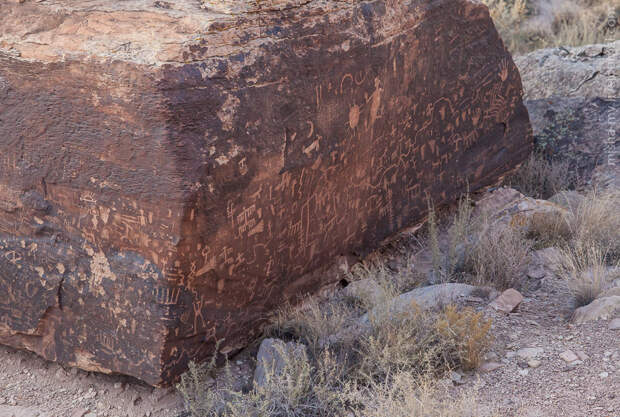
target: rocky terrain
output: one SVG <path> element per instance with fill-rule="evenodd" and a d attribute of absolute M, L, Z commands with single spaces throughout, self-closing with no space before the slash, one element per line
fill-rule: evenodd
<path fill-rule="evenodd" d="M 415 300 L 422 306 L 432 306 L 446 300 L 471 308 L 492 320 L 490 333 L 494 339 L 476 370 L 454 369 L 442 375 L 437 386 L 451 401 L 463 396 L 475 399 L 477 409 L 447 415 L 543 417 L 552 416 L 582 417 L 586 416 L 617 417 L 620 413 L 620 279 L 612 265 L 605 286 L 593 301 L 578 309 L 558 261 L 561 245 L 551 244 L 544 248 L 530 247 L 528 262 L 520 278 L 518 293 L 474 293 L 459 284 L 440 284 L 448 287 L 427 286 L 423 291 L 406 292 L 408 301 Z M 619 47 L 617 43 L 575 48 L 546 49 L 515 58 L 525 84 L 526 100 L 538 147 L 550 155 L 568 162 L 570 171 L 580 174 L 579 192 L 585 196 L 593 186 L 600 190 L 617 191 L 617 137 L 607 134 L 618 109 L 618 67 Z M 0 417 L 121 417 L 132 416 L 175 417 L 185 415 L 183 395 L 171 389 L 154 389 L 132 379 L 66 369 L 24 352 L 0 347 Z M 553 202 L 525 197 L 507 187 L 473 196 L 478 211 L 485 207 L 501 222 L 513 225 L 530 225 L 541 212 L 557 217 L 572 209 L 570 199 L 561 194 L 550 198 Z M 421 275 L 425 285 L 435 283 L 431 252 L 426 244 L 420 244 L 420 231 L 403 231 L 396 240 L 368 257 L 366 263 L 383 265 L 389 279 Z M 238 384 L 247 388 L 255 376 L 256 354 L 271 361 L 280 351 L 265 347 L 251 346 L 230 362 L 232 376 Z M 364 277 L 342 289 L 332 288 L 325 297 L 355 296 L 353 288 L 362 287 L 365 298 L 380 296 L 381 287 Z M 616 205 L 607 217 L 618 216 Z M 395 415 L 376 412 L 373 417 Z M 579 202 L 586 197 L 573 197 Z"/>

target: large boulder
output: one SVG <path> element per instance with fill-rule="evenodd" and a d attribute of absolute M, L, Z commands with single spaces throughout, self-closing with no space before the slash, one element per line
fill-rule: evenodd
<path fill-rule="evenodd" d="M 336 279 L 324 271 L 340 256 L 364 254 L 401 228 L 424 219 L 428 195 L 438 204 L 453 202 L 468 186 L 473 190 L 494 183 L 528 156 L 532 139 L 519 76 L 483 5 L 469 0 L 409 1 L 227 1 L 67 0 L 2 2 L 0 9 L 0 343 L 34 351 L 48 359 L 89 370 L 133 375 L 153 385 L 173 382 L 191 361 L 211 356 L 218 339 L 223 353 L 232 353 L 253 339 L 271 311 Z"/>
<path fill-rule="evenodd" d="M 618 158 L 620 150 L 620 142 L 616 133 L 620 108 L 620 40 L 611 43 L 568 48 L 563 47 L 543 49 L 514 58 L 523 79 L 525 103 L 530 115 L 536 143 L 548 156 L 568 161 L 572 172 L 599 187 L 620 187 L 620 162 Z"/>

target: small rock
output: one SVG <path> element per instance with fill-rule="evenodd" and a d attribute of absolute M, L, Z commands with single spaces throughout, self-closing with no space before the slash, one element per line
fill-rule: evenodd
<path fill-rule="evenodd" d="M 450 374 L 450 378 L 453 383 L 457 385 L 461 385 L 465 383 L 462 378 L 462 375 L 454 371 L 453 370 Z"/>
<path fill-rule="evenodd" d="M 543 348 L 522 348 L 522 349 L 517 350 L 516 355 L 523 359 L 530 360 L 528 359 L 533 359 L 543 353 Z"/>
<path fill-rule="evenodd" d="M 490 303 L 490 306 L 499 311 L 506 313 L 510 313 L 514 311 L 523 300 L 523 296 L 516 290 L 511 288 L 511 289 L 506 290 L 498 297 L 494 301 Z"/>
<path fill-rule="evenodd" d="M 541 361 L 539 360 L 533 359 L 527 362 L 527 363 L 530 368 L 537 368 L 541 365 Z"/>
<path fill-rule="evenodd" d="M 561 359 L 562 359 L 566 362 L 569 363 L 577 361 L 579 359 L 577 355 L 571 351 L 570 350 L 566 350 L 559 355 Z"/>
<path fill-rule="evenodd" d="M 609 375 L 609 373 L 607 372 L 601 372 L 600 374 L 599 372 L 599 377 L 603 379 L 607 378 Z"/>
<path fill-rule="evenodd" d="M 620 318 L 615 318 L 610 322 L 608 327 L 610 331 L 611 330 L 620 330 Z"/>
<path fill-rule="evenodd" d="M 577 351 L 576 354 L 581 361 L 585 361 L 589 359 L 589 357 L 585 352 L 581 351 Z"/>
<path fill-rule="evenodd" d="M 376 305 L 385 300 L 387 295 L 384 289 L 372 278 L 368 278 L 351 282 L 342 290 L 342 294 L 347 297 L 352 297 L 372 306 Z"/>
<path fill-rule="evenodd" d="M 484 363 L 480 365 L 479 370 L 482 372 L 491 372 L 501 367 L 502 365 L 501 363 L 495 362 L 484 362 Z"/>
<path fill-rule="evenodd" d="M 92 388 L 90 388 L 88 392 L 83 396 L 83 398 L 88 399 L 92 399 L 96 397 L 97 395 L 97 391 Z"/>
<path fill-rule="evenodd" d="M 532 279 L 539 280 L 545 277 L 546 276 L 546 272 L 543 265 L 539 264 L 535 265 L 533 265 L 529 267 L 527 272 L 527 276 Z"/>
<path fill-rule="evenodd" d="M 521 376 L 527 376 L 529 374 L 529 370 L 527 369 L 519 369 L 518 372 Z"/>
<path fill-rule="evenodd" d="M 89 410 L 82 408 L 76 408 L 71 415 L 71 417 L 84 417 L 89 411 Z"/>
<path fill-rule="evenodd" d="M 613 315 L 615 312 L 620 311 L 620 296 L 612 296 L 595 299 L 592 303 L 585 306 L 583 306 L 575 310 L 572 321 L 577 324 L 581 324 L 590 321 L 594 321 L 600 319 L 606 319 Z"/>
<path fill-rule="evenodd" d="M 286 355 L 290 358 L 307 358 L 306 349 L 304 345 L 299 343 L 291 342 L 286 343 L 279 339 L 269 338 L 262 341 L 257 356 L 257 364 L 254 375 L 254 383 L 259 386 L 264 386 L 268 381 L 270 375 L 281 375 L 286 366 Z"/>

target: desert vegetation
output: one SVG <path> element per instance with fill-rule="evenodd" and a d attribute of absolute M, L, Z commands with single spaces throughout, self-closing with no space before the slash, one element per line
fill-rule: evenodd
<path fill-rule="evenodd" d="M 612 190 L 566 191 L 575 187 L 565 166 L 534 154 L 508 182 L 532 198 L 552 197 L 554 210 L 533 213 L 526 224 L 502 221 L 501 217 L 475 210 L 476 203 L 466 193 L 451 212 L 437 212 L 430 201 L 426 228 L 417 237 L 418 250 L 428 252 L 430 264 L 427 274 L 411 273 L 409 266 L 417 263 L 415 256 L 407 257 L 406 274 L 393 274 L 385 264 L 369 261 L 356 265 L 350 273 L 351 286 L 362 283 L 355 291 L 343 291 L 328 297 L 307 299 L 300 307 L 282 309 L 264 335 L 285 342 L 296 348 L 278 347 L 279 367 L 266 365 L 264 381 L 237 386 L 227 367 L 216 372 L 215 360 L 203 365 L 193 365 L 179 385 L 193 416 L 266 416 L 270 417 L 339 416 L 379 417 L 420 415 L 429 416 L 476 416 L 476 400 L 470 396 L 442 402 L 442 387 L 437 381 L 454 370 L 469 371 L 477 369 L 493 340 L 491 321 L 480 311 L 452 304 L 425 309 L 413 303 L 405 310 L 394 308 L 394 301 L 403 293 L 423 285 L 457 282 L 501 290 L 522 287 L 532 250 L 554 246 L 558 251 L 558 274 L 573 295 L 575 307 L 586 305 L 602 293 L 618 269 L 620 218 L 616 209 L 620 204 L 620 194 Z"/>
<path fill-rule="evenodd" d="M 523 53 L 540 48 L 556 46 L 574 46 L 606 42 L 614 33 L 614 29 L 618 24 L 620 5 L 612 0 L 482 0 L 488 6 L 495 24 L 507 47 L 514 53 Z"/>
<path fill-rule="evenodd" d="M 276 416 L 280 417 L 349 415 L 385 417 L 397 415 L 462 416 L 475 410 L 470 397 L 447 403 L 440 398 L 440 389 L 434 381 L 435 377 L 456 368 L 471 369 L 477 367 L 491 340 L 490 321 L 471 309 L 457 310 L 453 305 L 434 312 L 427 312 L 415 307 L 403 314 L 393 315 L 385 303 L 376 304 L 380 312 L 372 317 L 368 331 L 341 340 L 317 339 L 324 332 L 319 328 L 325 323 L 329 326 L 341 321 L 341 313 L 351 318 L 359 305 L 338 300 L 324 300 L 320 306 L 311 303 L 300 309 L 283 310 L 271 333 L 305 347 L 300 353 L 281 348 L 279 353 L 283 366 L 277 371 L 269 369 L 263 382 L 243 390 L 235 387 L 229 375 L 215 379 L 215 361 L 199 366 L 193 365 L 178 387 L 187 400 L 193 416 Z M 317 307 L 329 313 L 320 315 L 325 321 L 318 320 Z"/>

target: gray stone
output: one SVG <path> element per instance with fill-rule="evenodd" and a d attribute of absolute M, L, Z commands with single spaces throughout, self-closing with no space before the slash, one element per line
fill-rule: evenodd
<path fill-rule="evenodd" d="M 564 49 L 565 53 L 558 48 L 542 49 L 514 59 L 521 73 L 525 95 L 525 103 L 529 113 L 537 146 L 548 154 L 560 157 L 568 161 L 572 171 L 577 171 L 584 179 L 589 180 L 601 187 L 620 186 L 620 165 L 617 157 L 620 143 L 615 136 L 610 144 L 610 134 L 601 122 L 620 110 L 620 70 L 620 40 L 609 44 Z M 598 51 L 595 55 L 590 51 Z"/>
<path fill-rule="evenodd" d="M 511 288 L 506 290 L 498 297 L 489 304 L 496 310 L 501 311 L 505 313 L 510 313 L 514 311 L 519 305 L 523 300 L 523 296 L 516 290 Z"/>
<path fill-rule="evenodd" d="M 579 206 L 584 201 L 585 197 L 576 191 L 572 190 L 565 190 L 567 191 L 562 191 L 552 196 L 548 200 L 563 207 L 571 211 L 575 211 Z"/>
<path fill-rule="evenodd" d="M 491 372 L 503 366 L 501 363 L 495 362 L 484 362 L 484 363 L 480 365 L 479 370 L 482 372 Z"/>
<path fill-rule="evenodd" d="M 530 348 L 525 348 L 519 349 L 516 353 L 516 355 L 523 359 L 529 360 L 537 357 L 542 354 L 544 350 L 543 348 L 535 347 L 528 347 Z"/>
<path fill-rule="evenodd" d="M 360 300 L 367 305 L 374 306 L 386 300 L 387 295 L 385 290 L 373 278 L 367 278 L 357 281 L 353 281 L 342 290 L 342 294 L 347 297 L 352 297 Z"/>
<path fill-rule="evenodd" d="M 283 373 L 287 365 L 287 360 L 294 359 L 307 359 L 306 347 L 302 344 L 291 342 L 286 343 L 279 339 L 269 338 L 262 341 L 257 356 L 257 364 L 254 375 L 254 384 L 257 386 L 264 386 L 269 380 L 270 376 L 278 376 Z"/>
<path fill-rule="evenodd" d="M 620 311 L 620 296 L 611 296 L 607 297 L 599 298 L 589 304 L 576 309 L 573 315 L 572 321 L 576 324 L 580 324 L 601 319 L 607 319 L 614 315 L 616 312 Z"/>
<path fill-rule="evenodd" d="M 567 350 L 559 354 L 561 359 L 568 363 L 574 362 L 580 359 L 578 357 L 573 351 Z"/>
<path fill-rule="evenodd" d="M 620 330 L 620 318 L 616 318 L 610 321 L 608 328 L 611 330 Z"/>
<path fill-rule="evenodd" d="M 530 368 L 537 368 L 541 365 L 541 361 L 539 360 L 533 359 L 529 361 L 527 363 Z"/>

